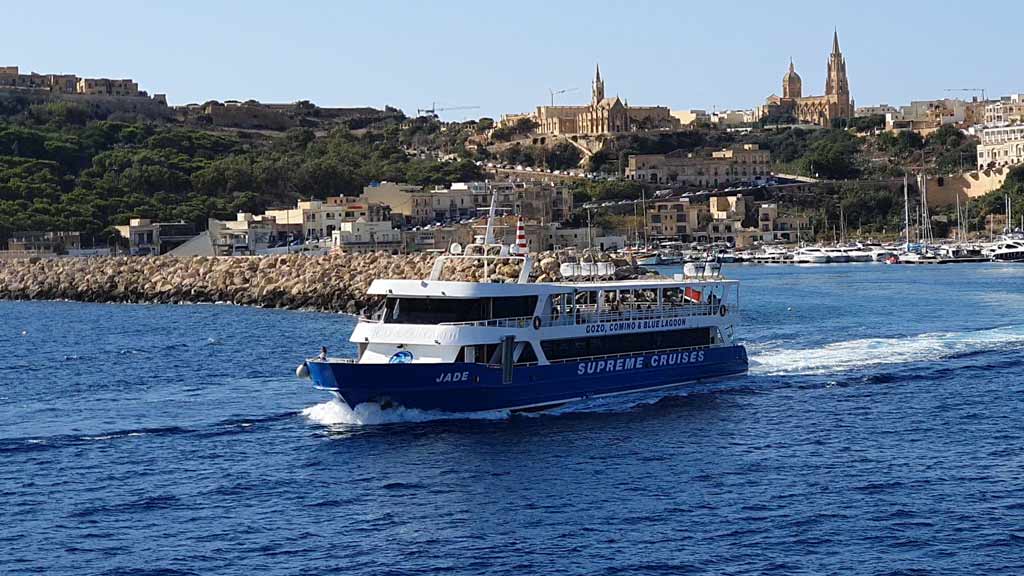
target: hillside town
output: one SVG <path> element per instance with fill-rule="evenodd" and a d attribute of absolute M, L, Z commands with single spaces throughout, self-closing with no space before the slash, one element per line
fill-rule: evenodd
<path fill-rule="evenodd" d="M 442 122 L 435 104 L 411 117 L 396 108 L 322 108 L 308 102 L 213 101 L 170 106 L 165 94 L 150 95 L 132 79 L 84 78 L 73 74 L 25 73 L 17 66 L 0 66 L 1 156 L 0 258 L 66 255 L 134 255 L 224 256 L 290 253 L 440 252 L 477 242 L 493 197 L 502 222 L 498 232 L 510 241 L 521 223 L 530 250 L 649 251 L 672 245 L 719 246 L 729 251 L 761 250 L 777 244 L 865 241 L 919 241 L 935 236 L 975 240 L 1015 231 L 1010 187 L 1020 187 L 1024 177 L 1009 177 L 1024 158 L 1024 94 L 989 98 L 983 89 L 949 89 L 958 95 L 900 105 L 856 105 L 837 30 L 824 66 L 822 95 L 810 95 L 793 59 L 784 71 L 779 92 L 746 110 L 675 109 L 661 104 L 636 106 L 606 88 L 614 77 L 595 65 L 589 103 L 556 104 L 568 90 L 550 91 L 550 100 L 530 111 L 465 122 Z M 138 196 L 111 212 L 91 210 L 73 218 L 54 217 L 56 210 L 27 218 L 21 210 L 39 205 L 20 173 L 33 167 L 67 180 L 75 169 L 88 178 L 74 185 L 104 203 L 99 184 L 103 169 L 81 164 L 79 150 L 71 161 L 53 154 L 61 145 L 45 143 L 36 153 L 32 132 L 43 125 L 71 130 L 116 129 L 108 155 L 149 147 L 162 132 L 193 141 L 179 152 L 194 154 L 199 143 L 212 146 L 189 173 L 139 185 L 154 199 L 144 207 Z M 348 146 L 373 155 L 384 144 L 389 162 L 401 162 L 401 171 L 362 169 L 354 179 L 322 159 L 310 159 L 317 177 L 260 193 L 249 174 L 238 186 L 224 181 L 239 172 L 226 167 L 238 153 L 311 153 L 312 147 Z M 121 131 L 128 122 L 153 135 L 128 141 Z M 174 197 L 202 205 L 176 219 Z M 55 185 L 45 201 L 69 201 L 67 185 Z M 863 199 L 873 194 L 888 197 L 881 208 Z M 215 205 L 201 199 L 205 193 L 219 199 Z M 79 229 L 55 226 L 75 221 Z M 159 171 L 176 170 L 162 162 Z"/>

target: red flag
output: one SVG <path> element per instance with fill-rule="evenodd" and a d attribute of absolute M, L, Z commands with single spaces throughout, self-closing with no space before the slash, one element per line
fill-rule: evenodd
<path fill-rule="evenodd" d="M 702 292 L 697 290 L 690 287 L 685 287 L 684 294 L 687 299 L 696 302 L 701 302 L 702 298 Z"/>

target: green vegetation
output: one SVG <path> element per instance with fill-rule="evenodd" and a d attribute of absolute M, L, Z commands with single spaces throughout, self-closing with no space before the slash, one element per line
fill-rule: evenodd
<path fill-rule="evenodd" d="M 614 201 L 629 199 L 640 199 L 643 188 L 641 184 L 635 181 L 628 180 L 596 181 L 585 180 L 580 182 L 574 187 L 573 192 L 577 200 Z"/>
<path fill-rule="evenodd" d="M 490 136 L 493 141 L 498 142 L 507 142 L 528 135 L 539 126 L 536 122 L 528 118 L 519 118 L 513 125 L 496 128 L 492 131 Z"/>
<path fill-rule="evenodd" d="M 542 146 L 530 144 L 525 145 L 516 143 L 501 150 L 497 155 L 499 160 L 505 163 L 516 165 L 524 165 L 555 170 L 563 170 L 577 168 L 582 158 L 581 151 L 571 144 L 566 142 L 560 142 L 549 148 Z"/>
<path fill-rule="evenodd" d="M 167 221 L 185 220 L 204 228 L 207 217 L 231 218 L 236 211 L 261 211 L 270 206 L 291 204 L 298 198 L 356 195 L 372 180 L 404 181 L 427 186 L 482 178 L 479 168 L 470 161 L 445 162 L 411 156 L 403 150 L 421 144 L 436 150 L 439 145 L 461 148 L 469 134 L 476 133 L 476 124 L 441 130 L 429 121 L 356 133 L 339 127 L 320 137 L 308 129 L 297 128 L 275 138 L 257 137 L 244 133 L 214 132 L 143 122 L 96 121 L 89 111 L 65 104 L 19 106 L 6 101 L 7 119 L 0 118 L 0 242 L 16 230 L 75 230 L 100 241 L 111 235 L 110 225 L 125 224 L 132 216 Z"/>
<path fill-rule="evenodd" d="M 886 116 L 879 114 L 869 116 L 857 117 L 850 119 L 837 118 L 832 120 L 832 128 L 837 129 L 847 128 L 858 133 L 868 133 L 885 128 L 886 122 Z"/>
<path fill-rule="evenodd" d="M 902 166 L 926 166 L 929 174 L 949 174 L 972 168 L 976 157 L 977 141 L 954 127 L 948 125 L 940 128 L 925 138 L 914 132 L 882 133 L 873 142 L 874 148 L 886 154 L 890 173 L 902 173 Z"/>
<path fill-rule="evenodd" d="M 1005 214 L 1005 197 L 1009 197 L 1014 207 L 1014 213 L 1018 215 L 1015 220 L 1024 212 L 1024 164 L 1010 169 L 1001 188 L 980 198 L 978 208 L 980 214 Z M 1020 225 L 1019 220 L 1016 225 Z"/>

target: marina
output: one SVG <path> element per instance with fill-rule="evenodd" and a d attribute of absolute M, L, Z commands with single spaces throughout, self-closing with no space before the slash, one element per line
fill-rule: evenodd
<path fill-rule="evenodd" d="M 641 252 L 646 256 L 637 259 L 637 263 L 648 262 L 643 266 L 663 266 L 688 262 L 701 264 L 706 262 L 756 264 L 792 264 L 796 265 L 862 263 L 911 264 L 957 264 L 987 262 L 1024 262 L 1024 233 L 1014 231 L 993 239 L 968 242 L 949 241 L 925 243 L 889 242 L 884 244 L 872 241 L 831 244 L 765 245 L 742 250 L 694 244 L 681 251 L 675 248 L 664 252 L 673 256 L 664 256 L 659 248 L 653 247 Z"/>

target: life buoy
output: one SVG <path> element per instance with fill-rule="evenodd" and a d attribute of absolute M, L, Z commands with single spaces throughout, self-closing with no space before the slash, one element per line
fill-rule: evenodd
<path fill-rule="evenodd" d="M 722 317 L 726 316 L 728 311 L 727 307 L 725 305 L 721 305 L 719 309 L 719 312 Z"/>
<path fill-rule="evenodd" d="M 541 328 L 542 322 L 541 318 L 539 316 L 535 316 L 532 322 L 534 329 L 538 330 Z"/>

